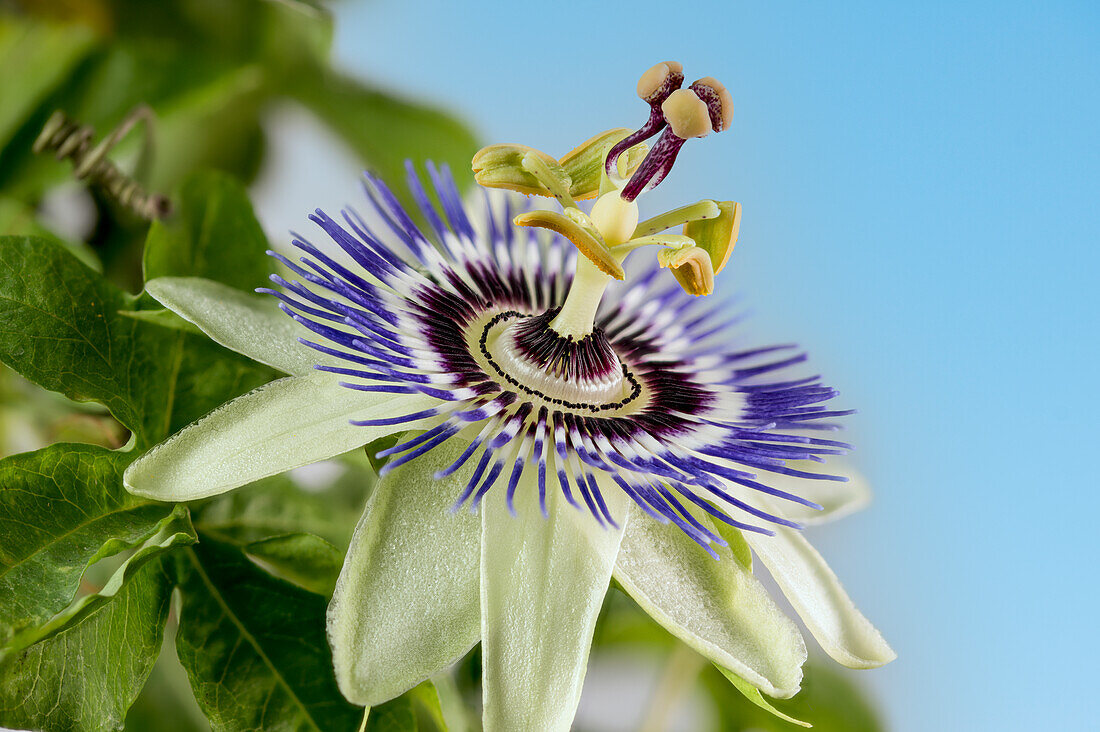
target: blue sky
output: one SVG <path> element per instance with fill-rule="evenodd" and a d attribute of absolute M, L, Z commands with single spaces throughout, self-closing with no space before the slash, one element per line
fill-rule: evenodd
<path fill-rule="evenodd" d="M 638 74 L 657 61 L 680 59 L 690 79 L 711 74 L 728 84 L 737 108 L 731 131 L 686 145 L 676 169 L 648 202 L 655 210 L 708 197 L 739 200 L 745 209 L 740 241 L 719 286 L 744 292 L 757 312 L 748 330 L 759 340 L 802 342 L 845 404 L 859 409 L 847 436 L 859 446 L 855 458 L 878 490 L 871 510 L 811 534 L 867 615 L 886 633 L 901 657 L 889 667 L 863 676 L 895 730 L 1082 729 L 1094 694 L 1098 544 L 1093 523 L 1100 510 L 1094 470 L 1100 407 L 1096 386 L 1100 276 L 1100 144 L 1100 9 L 1087 2 L 755 3 L 472 3 L 376 1 L 338 4 L 338 57 L 346 68 L 410 96 L 433 99 L 470 122 L 486 142 L 522 142 L 559 155 L 598 130 L 641 123 L 648 109 L 633 94 Z"/>

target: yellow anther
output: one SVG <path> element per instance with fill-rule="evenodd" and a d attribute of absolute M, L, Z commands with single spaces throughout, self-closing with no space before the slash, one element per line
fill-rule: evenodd
<path fill-rule="evenodd" d="M 705 102 L 691 89 L 681 89 L 673 92 L 663 103 L 661 109 L 673 133 L 683 139 L 706 136 L 712 129 L 708 108 Z"/>
<path fill-rule="evenodd" d="M 710 295 L 714 288 L 714 272 L 710 257 L 706 251 L 697 246 L 687 246 L 677 249 L 663 249 L 658 254 L 659 267 L 671 269 L 678 282 L 687 293 L 696 296 Z"/>
<path fill-rule="evenodd" d="M 725 86 L 712 77 L 705 77 L 693 82 L 690 88 L 708 103 L 713 131 L 718 132 L 728 129 L 732 122 L 734 110 L 732 96 Z M 706 90 L 710 90 L 714 94 L 708 94 Z"/>
<path fill-rule="evenodd" d="M 643 73 L 637 84 L 637 95 L 646 102 L 660 101 L 660 97 L 667 92 L 671 76 L 673 80 L 678 76 L 681 83 L 683 76 L 682 65 L 678 62 L 671 61 L 656 64 Z"/>
<path fill-rule="evenodd" d="M 559 163 L 571 180 L 570 193 L 577 200 L 591 199 L 598 194 L 606 156 L 611 148 L 630 134 L 631 130 L 624 128 L 615 128 L 594 136 L 572 150 L 560 159 Z M 641 163 L 648 151 L 647 145 L 639 143 L 618 156 L 617 165 L 621 179 L 629 178 Z"/>
<path fill-rule="evenodd" d="M 523 157 L 529 153 L 537 155 L 555 177 L 567 188 L 572 184 L 569 176 L 557 161 L 549 155 L 524 145 L 514 144 L 496 144 L 481 149 L 472 159 L 471 165 L 477 183 L 486 187 L 510 190 L 529 195 L 554 197 L 555 193 L 542 183 L 539 179 L 523 166 Z"/>
<path fill-rule="evenodd" d="M 558 201 L 564 209 L 576 208 L 576 203 L 569 192 L 571 181 L 557 161 L 552 161 L 555 168 L 551 168 L 544 158 L 544 154 L 533 150 L 525 154 L 521 161 L 522 168 L 535 177 Z"/>
<path fill-rule="evenodd" d="M 684 234 L 695 240 L 699 247 L 708 252 L 715 273 L 720 273 L 728 261 L 738 239 L 741 216 L 741 205 L 735 201 L 718 202 L 720 214 L 715 218 L 687 222 L 684 227 Z"/>
<path fill-rule="evenodd" d="M 567 209 L 565 214 L 542 210 L 533 211 L 516 216 L 513 220 L 514 225 L 543 228 L 558 233 L 573 243 L 581 253 L 595 265 L 599 270 L 616 279 L 621 280 L 625 279 L 625 272 L 595 228 L 583 213 L 575 209 Z"/>

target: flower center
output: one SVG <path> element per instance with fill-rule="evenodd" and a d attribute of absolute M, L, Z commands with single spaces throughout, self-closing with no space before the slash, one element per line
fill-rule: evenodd
<path fill-rule="evenodd" d="M 484 325 L 479 341 L 481 354 L 495 374 L 511 386 L 530 396 L 538 397 L 551 404 L 575 410 L 601 412 L 624 407 L 640 395 L 641 387 L 636 378 L 618 358 L 602 330 L 595 327 L 588 335 L 577 339 L 559 334 L 549 325 L 558 313 L 558 308 L 536 316 L 527 316 L 513 310 L 497 314 Z"/>

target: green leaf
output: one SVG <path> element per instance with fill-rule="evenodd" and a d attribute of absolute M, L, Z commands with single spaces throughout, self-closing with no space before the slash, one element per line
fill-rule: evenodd
<path fill-rule="evenodd" d="M 318 536 L 307 533 L 293 533 L 273 537 L 250 543 L 244 547 L 246 553 L 261 562 L 263 566 L 274 570 L 276 574 L 310 591 L 325 597 L 330 597 L 340 571 L 344 555 L 336 546 Z"/>
<path fill-rule="evenodd" d="M 256 566 L 239 550 L 200 533 L 200 543 L 182 552 L 177 560 L 177 579 L 182 599 L 177 649 L 181 663 L 188 672 L 195 695 L 215 730 L 312 730 L 316 732 L 336 732 L 356 730 L 363 712 L 342 699 L 332 673 L 332 662 L 325 635 L 325 599 L 273 577 Z"/>
<path fill-rule="evenodd" d="M 13 456 L 0 461 L 0 644 L 6 644 L 16 633 L 42 623 L 67 606 L 74 599 L 83 571 L 97 560 L 138 545 L 157 532 L 158 524 L 171 513 L 171 507 L 136 497 L 122 490 L 121 473 L 132 456 L 89 445 L 57 444 L 38 451 Z"/>
<path fill-rule="evenodd" d="M 409 694 L 405 694 L 390 701 L 374 707 L 369 710 L 363 732 L 415 732 L 418 728 L 412 700 Z"/>
<path fill-rule="evenodd" d="M 796 719 L 785 714 L 774 707 L 765 699 L 759 689 L 729 670 L 715 664 L 718 669 L 741 694 L 753 704 L 775 716 L 788 722 L 804 727 L 813 727 L 809 723 Z"/>
<path fill-rule="evenodd" d="M 263 384 L 275 376 L 275 371 L 226 351 L 202 337 L 120 315 L 120 311 L 132 309 L 137 299 L 115 288 L 55 242 L 45 238 L 0 236 L 0 333 L 0 359 L 35 383 L 79 401 L 98 401 L 136 435 L 139 449 L 166 437 L 232 397 Z"/>
<path fill-rule="evenodd" d="M 423 682 L 406 693 L 415 703 L 417 708 L 425 714 L 440 731 L 447 732 L 448 728 L 443 711 L 440 697 L 433 681 L 429 680 Z"/>
<path fill-rule="evenodd" d="M 180 207 L 168 222 L 154 221 L 150 228 L 144 255 L 145 280 L 166 276 L 184 276 L 205 277 L 249 292 L 258 287 L 266 286 L 271 269 L 264 253 L 268 247 L 266 237 L 255 216 L 250 200 L 242 185 L 229 175 L 214 171 L 205 171 L 191 175 L 183 184 L 178 197 Z"/>
<path fill-rule="evenodd" d="M 316 78 L 309 78 L 294 86 L 292 93 L 331 127 L 388 183 L 406 204 L 412 203 L 401 184 L 405 179 L 404 161 L 409 158 L 418 164 L 432 159 L 437 164 L 449 164 L 460 188 L 472 182 L 471 160 L 478 147 L 476 139 L 467 127 L 446 113 L 397 98 L 335 72 L 326 72 Z"/>
<path fill-rule="evenodd" d="M 17 729 L 65 730 L 75 732 L 121 730 L 127 710 L 137 696 L 151 670 L 160 648 L 164 624 L 168 614 L 172 585 L 158 560 L 144 565 L 132 580 L 126 583 L 113 601 L 99 606 L 80 623 L 24 651 L 0 669 L 0 726 Z"/>
<path fill-rule="evenodd" d="M 171 514 L 157 524 L 157 531 L 123 562 L 98 592 L 82 596 L 77 601 L 43 625 L 31 629 L 15 638 L 12 644 L 0 651 L 0 664 L 24 648 L 49 638 L 78 623 L 115 598 L 127 582 L 148 562 L 157 559 L 166 552 L 176 547 L 194 543 L 196 537 L 185 506 L 175 506 Z"/>

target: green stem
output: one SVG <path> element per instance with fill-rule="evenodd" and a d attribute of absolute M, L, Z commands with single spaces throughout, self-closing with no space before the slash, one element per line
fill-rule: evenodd
<path fill-rule="evenodd" d="M 604 292 L 612 278 L 602 272 L 585 256 L 578 256 L 577 261 L 577 268 L 571 288 L 560 311 L 549 325 L 562 336 L 571 336 L 576 339 L 583 338 L 592 332 L 595 316 Z"/>

